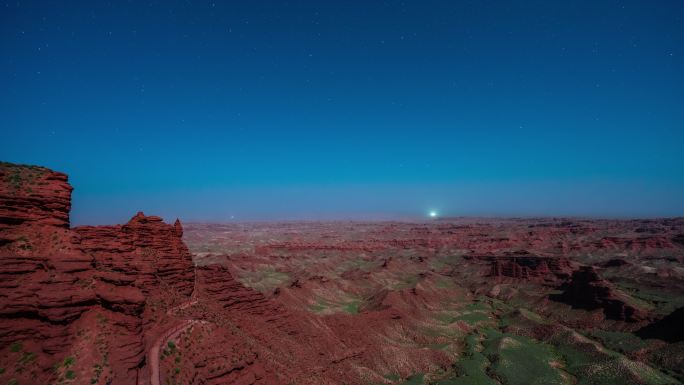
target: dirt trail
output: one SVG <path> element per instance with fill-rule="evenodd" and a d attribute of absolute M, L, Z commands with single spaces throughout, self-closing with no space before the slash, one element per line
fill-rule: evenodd
<path fill-rule="evenodd" d="M 156 339 L 149 352 L 150 372 L 151 377 L 150 382 L 151 385 L 161 385 L 160 359 L 159 354 L 163 346 L 166 346 L 169 340 L 175 339 L 178 335 L 194 324 L 204 322 L 199 320 L 189 319 L 184 319 L 179 323 L 166 331 Z M 173 316 L 177 311 L 185 309 L 197 303 L 196 276 L 195 278 L 195 286 L 189 300 L 167 310 L 167 314 Z"/>
<path fill-rule="evenodd" d="M 193 320 L 183 320 L 181 323 L 168 330 L 155 341 L 149 352 L 151 377 L 150 385 L 161 385 L 160 358 L 159 356 L 161 348 L 166 345 L 168 340 L 174 339 L 182 332 L 199 321 Z"/>

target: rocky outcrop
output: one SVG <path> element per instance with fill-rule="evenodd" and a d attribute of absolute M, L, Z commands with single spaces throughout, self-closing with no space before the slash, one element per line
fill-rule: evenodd
<path fill-rule="evenodd" d="M 3 162 L 0 165 L 0 233 L 13 226 L 32 224 L 64 227 L 69 228 L 69 213 L 71 205 L 71 195 L 72 189 L 67 180 L 67 175 L 42 167 L 17 165 Z"/>
<path fill-rule="evenodd" d="M 72 243 L 74 235 L 68 230 L 71 188 L 65 175 L 42 167 L 17 165 L 2 163 L 0 167 L 0 290 L 0 345 L 5 345 L 28 339 L 43 340 L 42 349 L 50 354 L 62 351 L 69 345 L 67 326 L 97 302 L 97 294 L 89 286 L 89 272 L 93 264 L 93 258 L 74 247 Z"/>
<path fill-rule="evenodd" d="M 72 190 L 66 175 L 41 167 L 1 163 L 0 168 L 0 347 L 1 383 L 13 378 L 19 383 L 57 383 L 77 373 L 91 373 L 94 367 L 100 368 L 92 378 L 78 378 L 83 383 L 102 383 L 135 384 L 145 368 L 146 334 L 146 293 L 175 291 L 181 295 L 191 294 L 194 278 L 190 254 L 182 241 L 182 227 L 178 221 L 173 225 L 164 224 L 159 217 L 148 217 L 140 213 L 125 225 L 69 229 L 70 194 Z"/>
<path fill-rule="evenodd" d="M 268 299 L 261 293 L 240 283 L 225 266 L 214 264 L 196 268 L 196 288 L 193 296 L 199 304 L 192 310 L 194 324 L 181 333 L 175 340 L 174 350 L 182 352 L 183 358 L 180 362 L 161 360 L 161 382 L 171 379 L 177 383 L 202 384 L 273 384 L 301 383 L 292 377 L 291 369 L 298 373 L 297 368 L 290 368 L 284 363 L 294 359 L 302 366 L 309 361 L 301 357 L 301 345 L 308 346 L 297 332 L 298 326 L 290 322 L 290 315 L 282 306 Z"/>
<path fill-rule="evenodd" d="M 160 289 L 171 289 L 182 295 L 190 295 L 193 288 L 194 277 L 192 256 L 182 240 L 183 231 L 179 220 L 173 226 L 163 222 L 162 218 L 155 216 L 146 216 L 140 211 L 127 224 L 111 226 L 87 226 L 73 228 L 81 238 L 80 245 L 83 251 L 94 256 L 96 268 L 101 271 L 110 271 L 119 272 L 124 276 L 126 281 L 132 282 L 146 293 Z"/>
<path fill-rule="evenodd" d="M 569 304 L 574 308 L 589 310 L 602 309 L 606 318 L 623 321 L 632 322 L 644 320 L 646 313 L 634 306 L 627 303 L 629 299 L 625 294 L 620 293 L 607 281 L 601 279 L 593 268 L 588 266 L 584 266 L 573 273 L 570 281 L 562 287 L 563 291 L 562 294 L 552 295 L 551 299 Z"/>
<path fill-rule="evenodd" d="M 227 311 L 242 316 L 250 316 L 255 317 L 276 328 L 286 331 L 290 334 L 296 334 L 296 329 L 290 325 L 289 315 L 282 307 L 271 302 L 261 293 L 244 285 L 235 279 L 227 268 L 221 265 L 214 264 L 197 268 L 197 288 L 199 295 L 203 296 L 213 303 L 219 304 Z"/>
<path fill-rule="evenodd" d="M 523 252 L 521 253 L 511 253 L 503 255 L 483 256 L 478 258 L 488 261 L 491 267 L 489 275 L 499 279 L 510 278 L 529 281 L 543 282 L 544 281 L 556 281 L 560 279 L 567 279 L 572 272 L 573 268 L 567 258 L 563 257 L 543 257 Z"/>

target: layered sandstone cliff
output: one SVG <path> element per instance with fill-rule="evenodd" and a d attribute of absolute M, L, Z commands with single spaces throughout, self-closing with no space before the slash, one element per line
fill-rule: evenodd
<path fill-rule="evenodd" d="M 0 347 L 0 382 L 47 383 L 74 380 L 78 383 L 106 384 L 137 384 L 148 375 L 145 359 L 147 335 L 155 332 L 147 305 L 151 293 L 166 290 L 185 297 L 191 293 L 194 279 L 191 256 L 181 239 L 182 229 L 179 222 L 174 225 L 164 224 L 160 218 L 137 215 L 124 226 L 87 227 L 76 230 L 69 229 L 70 198 L 72 189 L 66 175 L 41 167 L 0 163 Z"/>
<path fill-rule="evenodd" d="M 182 240 L 183 229 L 178 219 L 174 225 L 165 224 L 161 218 L 156 216 L 146 216 L 140 211 L 125 225 L 104 226 L 86 226 L 73 228 L 81 238 L 80 247 L 86 252 L 94 256 L 97 270 L 107 272 L 119 272 L 146 293 L 160 289 L 171 289 L 184 295 L 190 295 L 193 288 L 194 274 L 192 256 Z"/>
<path fill-rule="evenodd" d="M 18 165 L 2 162 L 0 166 L 0 233 L 19 225 L 44 225 L 64 227 L 69 227 L 69 213 L 71 205 L 71 196 L 72 188 L 67 181 L 67 175 L 47 169 L 43 167 Z"/>
<path fill-rule="evenodd" d="M 498 278 L 510 278 L 531 281 L 554 281 L 560 279 L 565 279 L 569 277 L 573 270 L 570 261 L 564 257 L 543 257 L 526 253 L 513 253 L 508 255 L 482 257 L 490 262 L 491 266 L 490 276 Z"/>

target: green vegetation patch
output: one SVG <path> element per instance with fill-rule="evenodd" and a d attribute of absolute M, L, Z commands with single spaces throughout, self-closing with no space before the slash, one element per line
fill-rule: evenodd
<path fill-rule="evenodd" d="M 290 281 L 290 276 L 286 273 L 277 271 L 272 267 L 267 267 L 256 271 L 243 271 L 240 275 L 240 281 L 245 285 L 263 293 L 269 292 L 278 287 L 282 286 Z"/>
<path fill-rule="evenodd" d="M 26 364 L 28 364 L 36 360 L 36 354 L 31 352 L 22 352 L 22 355 L 19 360 L 19 363 L 23 365 Z"/>
<path fill-rule="evenodd" d="M 2 162 L 0 166 L 4 168 L 8 168 L 4 181 L 6 183 L 15 191 L 25 188 L 26 191 L 30 193 L 32 190 L 30 186 L 35 184 L 37 179 L 45 173 L 46 169 L 37 166 L 19 165 L 15 165 Z"/>
<path fill-rule="evenodd" d="M 318 298 L 315 304 L 309 305 L 309 311 L 322 314 L 330 314 L 342 312 L 350 314 L 358 314 L 362 303 L 360 299 L 356 298 L 335 300 L 335 301 L 322 298 Z"/>
<path fill-rule="evenodd" d="M 456 318 L 455 321 L 463 321 L 469 324 L 470 325 L 476 325 L 477 323 L 490 321 L 490 319 L 487 314 L 482 313 L 478 312 L 471 312 L 462 315 Z"/>
<path fill-rule="evenodd" d="M 455 366 L 459 375 L 457 378 L 441 380 L 437 385 L 450 385 L 454 384 L 473 385 L 497 385 L 498 383 L 486 374 L 491 363 L 484 354 L 481 353 L 482 347 L 479 341 L 480 336 L 477 334 L 470 334 L 465 338 L 466 346 L 465 356 L 457 362 Z"/>
<path fill-rule="evenodd" d="M 421 373 L 410 376 L 403 382 L 399 384 L 401 385 L 423 385 L 424 381 L 424 374 Z"/>
<path fill-rule="evenodd" d="M 453 254 L 449 255 L 443 256 L 433 259 L 430 263 L 430 266 L 436 270 L 441 270 L 445 268 L 454 268 L 462 266 L 463 260 L 461 254 Z"/>
<path fill-rule="evenodd" d="M 345 312 L 352 314 L 358 314 L 359 311 L 360 301 L 352 301 L 352 302 L 345 304 L 343 308 Z"/>
<path fill-rule="evenodd" d="M 679 384 L 676 380 L 654 369 L 643 363 L 632 361 L 618 353 L 603 349 L 599 351 L 589 348 L 590 343 L 584 343 L 577 346 L 562 344 L 556 346 L 556 351 L 561 354 L 567 365 L 567 370 L 578 378 L 577 385 L 621 385 L 634 383 L 652 385 Z"/>
<path fill-rule="evenodd" d="M 485 298 L 479 298 L 476 302 L 466 305 L 465 309 L 469 311 L 476 311 L 487 312 L 492 310 L 492 307 L 487 303 Z"/>
<path fill-rule="evenodd" d="M 635 335 L 631 333 L 607 331 L 596 329 L 591 332 L 590 336 L 597 339 L 603 343 L 607 348 L 621 352 L 626 353 L 638 350 L 647 346 L 648 343 Z"/>
<path fill-rule="evenodd" d="M 537 384 L 541 385 L 564 384 L 568 383 L 568 376 L 556 367 L 562 363 L 560 356 L 555 353 L 552 346 L 538 342 L 530 338 L 506 333 L 501 333 L 490 328 L 487 332 L 487 339 L 482 343 L 485 348 L 483 352 L 492 362 L 491 368 L 498 377 L 503 378 L 506 384 Z"/>
<path fill-rule="evenodd" d="M 390 287 L 395 290 L 401 290 L 405 289 L 414 288 L 422 278 L 417 274 L 405 274 L 397 281 Z"/>
<path fill-rule="evenodd" d="M 491 306 L 485 302 L 479 300 L 476 302 L 465 306 L 464 310 L 455 312 L 441 312 L 435 315 L 435 318 L 443 324 L 448 325 L 458 321 L 462 321 L 472 326 L 485 322 L 493 322 L 491 317 L 493 310 Z"/>
<path fill-rule="evenodd" d="M 72 356 L 66 356 L 62 363 L 62 366 L 67 368 L 71 366 L 75 363 L 75 358 Z"/>
<path fill-rule="evenodd" d="M 330 307 L 330 304 L 323 300 L 319 299 L 315 304 L 309 306 L 309 310 L 315 313 L 321 313 L 323 312 Z"/>
<path fill-rule="evenodd" d="M 10 351 L 13 352 L 18 352 L 22 350 L 23 346 L 21 342 L 17 341 L 18 342 L 13 342 L 10 346 Z"/>
<path fill-rule="evenodd" d="M 666 315 L 678 308 L 684 306 L 684 297 L 676 293 L 672 293 L 665 290 L 652 288 L 645 285 L 639 285 L 639 284 L 626 279 L 618 279 L 613 281 L 620 290 L 627 294 L 633 299 L 637 299 L 645 302 L 649 304 L 651 308 L 655 308 L 656 313 L 663 315 Z"/>
<path fill-rule="evenodd" d="M 370 261 L 363 259 L 357 259 L 348 261 L 342 264 L 341 270 L 342 272 L 350 270 L 358 269 L 366 271 L 372 270 L 374 268 L 379 264 L 375 261 Z"/>

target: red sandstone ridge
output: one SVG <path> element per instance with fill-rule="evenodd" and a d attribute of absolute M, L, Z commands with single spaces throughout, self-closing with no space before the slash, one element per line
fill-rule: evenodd
<path fill-rule="evenodd" d="M 87 282 L 93 258 L 72 246 L 73 234 L 68 230 L 71 186 L 67 183 L 67 176 L 41 167 L 25 166 L 2 163 L 0 167 L 0 196 L 1 208 L 0 255 L 2 262 L 0 270 L 0 341 L 3 346 L 25 339 L 42 340 L 41 348 L 48 354 L 59 353 L 68 347 L 68 325 L 80 317 L 82 313 L 98 301 L 93 290 L 77 283 Z"/>
<path fill-rule="evenodd" d="M 117 271 L 127 278 L 124 283 L 130 281 L 147 293 L 153 290 L 171 288 L 183 295 L 191 295 L 194 278 L 192 256 L 182 240 L 182 226 L 178 220 L 172 225 L 165 224 L 159 216 L 146 216 L 139 211 L 127 224 L 110 226 L 89 226 L 77 227 L 73 229 L 81 238 L 81 246 L 84 251 L 94 256 L 97 269 L 101 271 Z"/>
<path fill-rule="evenodd" d="M 270 302 L 259 292 L 245 286 L 238 282 L 225 267 L 218 265 L 197 267 L 197 286 L 195 296 L 201 304 L 193 318 L 203 319 L 182 333 L 183 337 L 176 338 L 178 349 L 183 351 L 187 361 L 183 364 L 179 375 L 174 375 L 174 368 L 180 365 L 174 361 L 162 361 L 162 384 L 172 379 L 178 383 L 207 384 L 285 384 L 289 382 L 283 374 L 288 369 L 274 367 L 272 360 L 267 359 L 268 352 L 263 348 L 269 344 L 284 344 L 279 340 L 279 335 L 295 334 L 295 330 L 289 323 L 288 313 L 281 307 Z M 293 353 L 288 352 L 282 356 L 292 357 Z"/>
<path fill-rule="evenodd" d="M 531 281 L 554 281 L 560 279 L 567 279 L 571 274 L 573 269 L 568 259 L 564 257 L 543 257 L 522 252 L 523 253 L 512 253 L 501 256 L 488 256 L 480 258 L 487 260 L 491 263 L 491 276 L 499 278 L 509 278 L 526 280 Z"/>
<path fill-rule="evenodd" d="M 20 166 L 2 162 L 0 166 L 0 223 L 0 233 L 14 226 L 27 224 L 46 225 L 65 227 L 69 227 L 69 212 L 71 204 L 71 195 L 72 187 L 68 184 L 66 175 L 43 167 L 33 166 Z"/>
<path fill-rule="evenodd" d="M 192 290 L 194 278 L 190 254 L 181 239 L 183 229 L 178 221 L 175 225 L 164 224 L 159 217 L 146 217 L 140 213 L 125 225 L 69 229 L 70 194 L 72 190 L 66 175 L 41 167 L 0 163 L 0 313 L 0 383 L 6 383 L 11 379 L 20 384 L 56 383 L 75 378 L 75 383 L 110 384 L 136 384 L 149 377 L 145 360 L 147 345 L 155 333 L 155 310 L 148 307 L 149 293 L 164 291 L 164 295 L 188 296 Z"/>
<path fill-rule="evenodd" d="M 218 265 L 209 265 L 197 268 L 199 290 L 201 294 L 228 311 L 238 314 L 242 317 L 248 315 L 257 317 L 291 334 L 297 333 L 288 323 L 288 314 L 283 308 L 267 300 L 263 294 L 238 282 L 225 267 Z"/>

